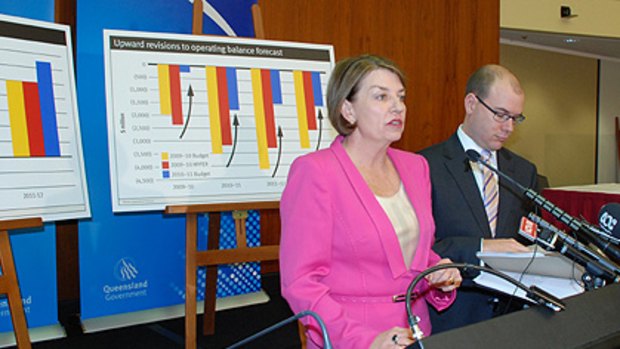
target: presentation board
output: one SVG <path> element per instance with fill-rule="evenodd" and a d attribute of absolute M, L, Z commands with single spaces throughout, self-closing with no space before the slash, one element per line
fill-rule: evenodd
<path fill-rule="evenodd" d="M 31 217 L 40 217 L 45 221 L 51 221 L 90 217 L 90 211 L 85 176 L 77 108 L 70 28 L 67 26 L 15 17 L 0 15 L 0 197 L 0 219 L 13 219 Z"/>
<path fill-rule="evenodd" d="M 326 117 L 325 91 L 334 60 L 333 46 L 211 36 L 201 36 L 106 30 L 104 36 L 107 111 L 113 208 L 114 212 L 160 210 L 171 204 L 224 203 L 279 200 L 291 162 L 300 155 L 329 146 L 336 134 Z"/>

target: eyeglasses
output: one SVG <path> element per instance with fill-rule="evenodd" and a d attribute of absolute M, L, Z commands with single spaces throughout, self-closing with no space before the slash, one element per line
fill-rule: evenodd
<path fill-rule="evenodd" d="M 498 112 L 485 103 L 479 96 L 475 95 L 475 96 L 480 103 L 488 110 L 492 113 L 493 113 L 494 119 L 498 122 L 503 123 L 511 119 L 513 120 L 515 124 L 519 124 L 523 122 L 525 120 L 525 116 L 522 114 L 516 115 L 512 115 Z"/>

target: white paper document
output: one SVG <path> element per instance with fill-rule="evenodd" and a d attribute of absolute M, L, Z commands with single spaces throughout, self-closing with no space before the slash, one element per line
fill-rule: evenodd
<path fill-rule="evenodd" d="M 579 294 L 584 291 L 583 287 L 575 280 L 550 277 L 531 274 L 525 274 L 520 282 L 529 287 L 535 285 L 540 288 L 560 299 Z M 524 299 L 528 299 L 524 291 L 505 280 L 492 274 L 482 272 L 474 281 L 478 284 L 510 295 L 514 295 Z M 503 272 L 518 281 L 521 273 Z"/>
<path fill-rule="evenodd" d="M 524 253 L 492 253 L 486 252 L 478 253 L 478 257 L 488 266 L 507 275 L 529 287 L 534 285 L 559 298 L 564 298 L 582 293 L 584 289 L 580 282 L 584 269 L 559 253 L 546 251 L 540 250 Z M 506 280 L 489 273 L 482 272 L 474 281 L 478 284 L 510 295 L 514 295 L 527 300 L 525 292 Z"/>

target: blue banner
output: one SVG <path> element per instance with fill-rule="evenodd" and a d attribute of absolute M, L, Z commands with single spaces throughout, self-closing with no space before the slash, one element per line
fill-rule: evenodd
<path fill-rule="evenodd" d="M 45 224 L 43 229 L 31 229 L 12 231 L 10 237 L 23 304 L 28 326 L 30 328 L 53 325 L 58 324 L 57 299 L 56 263 L 55 224 Z M 13 330 L 7 299 L 3 298 L 0 302 L 0 331 L 5 332 Z"/>
<path fill-rule="evenodd" d="M 33 328 L 58 324 L 57 286 L 56 267 L 56 254 L 55 223 L 46 223 L 43 229 L 34 229 L 14 231 L 10 233 L 10 239 L 15 261 L 17 274 L 27 322 L 29 328 Z M 0 1 L 0 13 L 8 15 L 50 22 L 54 22 L 54 0 L 21 0 L 19 1 Z M 0 332 L 10 332 L 13 328 L 6 298 L 0 299 Z"/>
<path fill-rule="evenodd" d="M 92 219 L 80 222 L 79 233 L 81 308 L 82 319 L 87 319 L 180 304 L 184 303 L 185 279 L 185 220 L 183 216 L 164 216 L 161 212 L 121 214 L 112 214 L 108 144 L 106 135 L 105 92 L 103 57 L 103 29 L 113 29 L 191 34 L 193 5 L 190 1 L 176 0 L 111 0 L 98 2 L 78 2 L 77 72 L 79 104 L 86 170 L 91 201 Z M 237 36 L 253 36 L 250 6 L 257 0 L 220 0 L 208 2 L 203 22 L 206 34 L 230 35 L 230 27 Z M 255 291 L 260 288 L 258 263 L 250 263 L 254 266 L 234 267 L 235 272 L 226 271 L 218 273 L 231 277 L 241 287 L 227 286 L 218 279 L 218 297 Z M 229 246 L 225 238 L 230 234 L 230 215 L 223 214 L 221 247 Z M 202 216 L 199 227 L 200 236 L 199 244 L 204 243 L 209 220 Z M 248 221 L 248 229 L 258 226 L 258 215 L 254 213 Z M 199 289 L 204 289 L 204 272 L 198 273 Z M 254 230 L 250 239 L 255 246 L 258 241 L 258 230 Z"/>
<path fill-rule="evenodd" d="M 23 0 L 15 1 L 17 0 L 10 1 L 6 0 L 4 1 L 0 1 L 0 13 L 8 15 L 20 17 L 51 22 L 54 22 L 54 6 L 55 4 L 54 0 Z"/>
<path fill-rule="evenodd" d="M 218 275 L 217 280 L 216 297 L 220 298 L 259 291 L 261 286 L 260 279 L 260 263 L 241 263 L 243 264 L 225 265 L 218 266 Z M 220 249 L 229 249 L 237 247 L 235 226 L 235 222 L 231 212 L 224 212 L 221 217 L 220 226 L 221 224 L 219 244 Z M 250 211 L 246 221 L 246 225 L 247 247 L 253 247 L 260 246 L 260 217 L 257 211 Z M 203 250 L 206 245 L 206 240 L 208 236 L 208 220 L 205 216 L 204 223 L 201 221 L 199 233 L 198 248 Z M 204 287 L 206 280 L 206 268 L 200 268 L 197 276 L 198 294 L 198 299 L 204 299 Z"/>

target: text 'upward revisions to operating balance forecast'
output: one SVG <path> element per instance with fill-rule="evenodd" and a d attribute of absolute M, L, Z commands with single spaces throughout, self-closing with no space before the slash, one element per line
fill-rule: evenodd
<path fill-rule="evenodd" d="M 114 211 L 157 210 L 174 203 L 212 203 L 279 200 L 291 162 L 298 156 L 329 146 L 335 134 L 326 117 L 325 90 L 334 61 L 332 46 L 233 38 L 106 31 L 106 73 L 109 141 Z"/>

